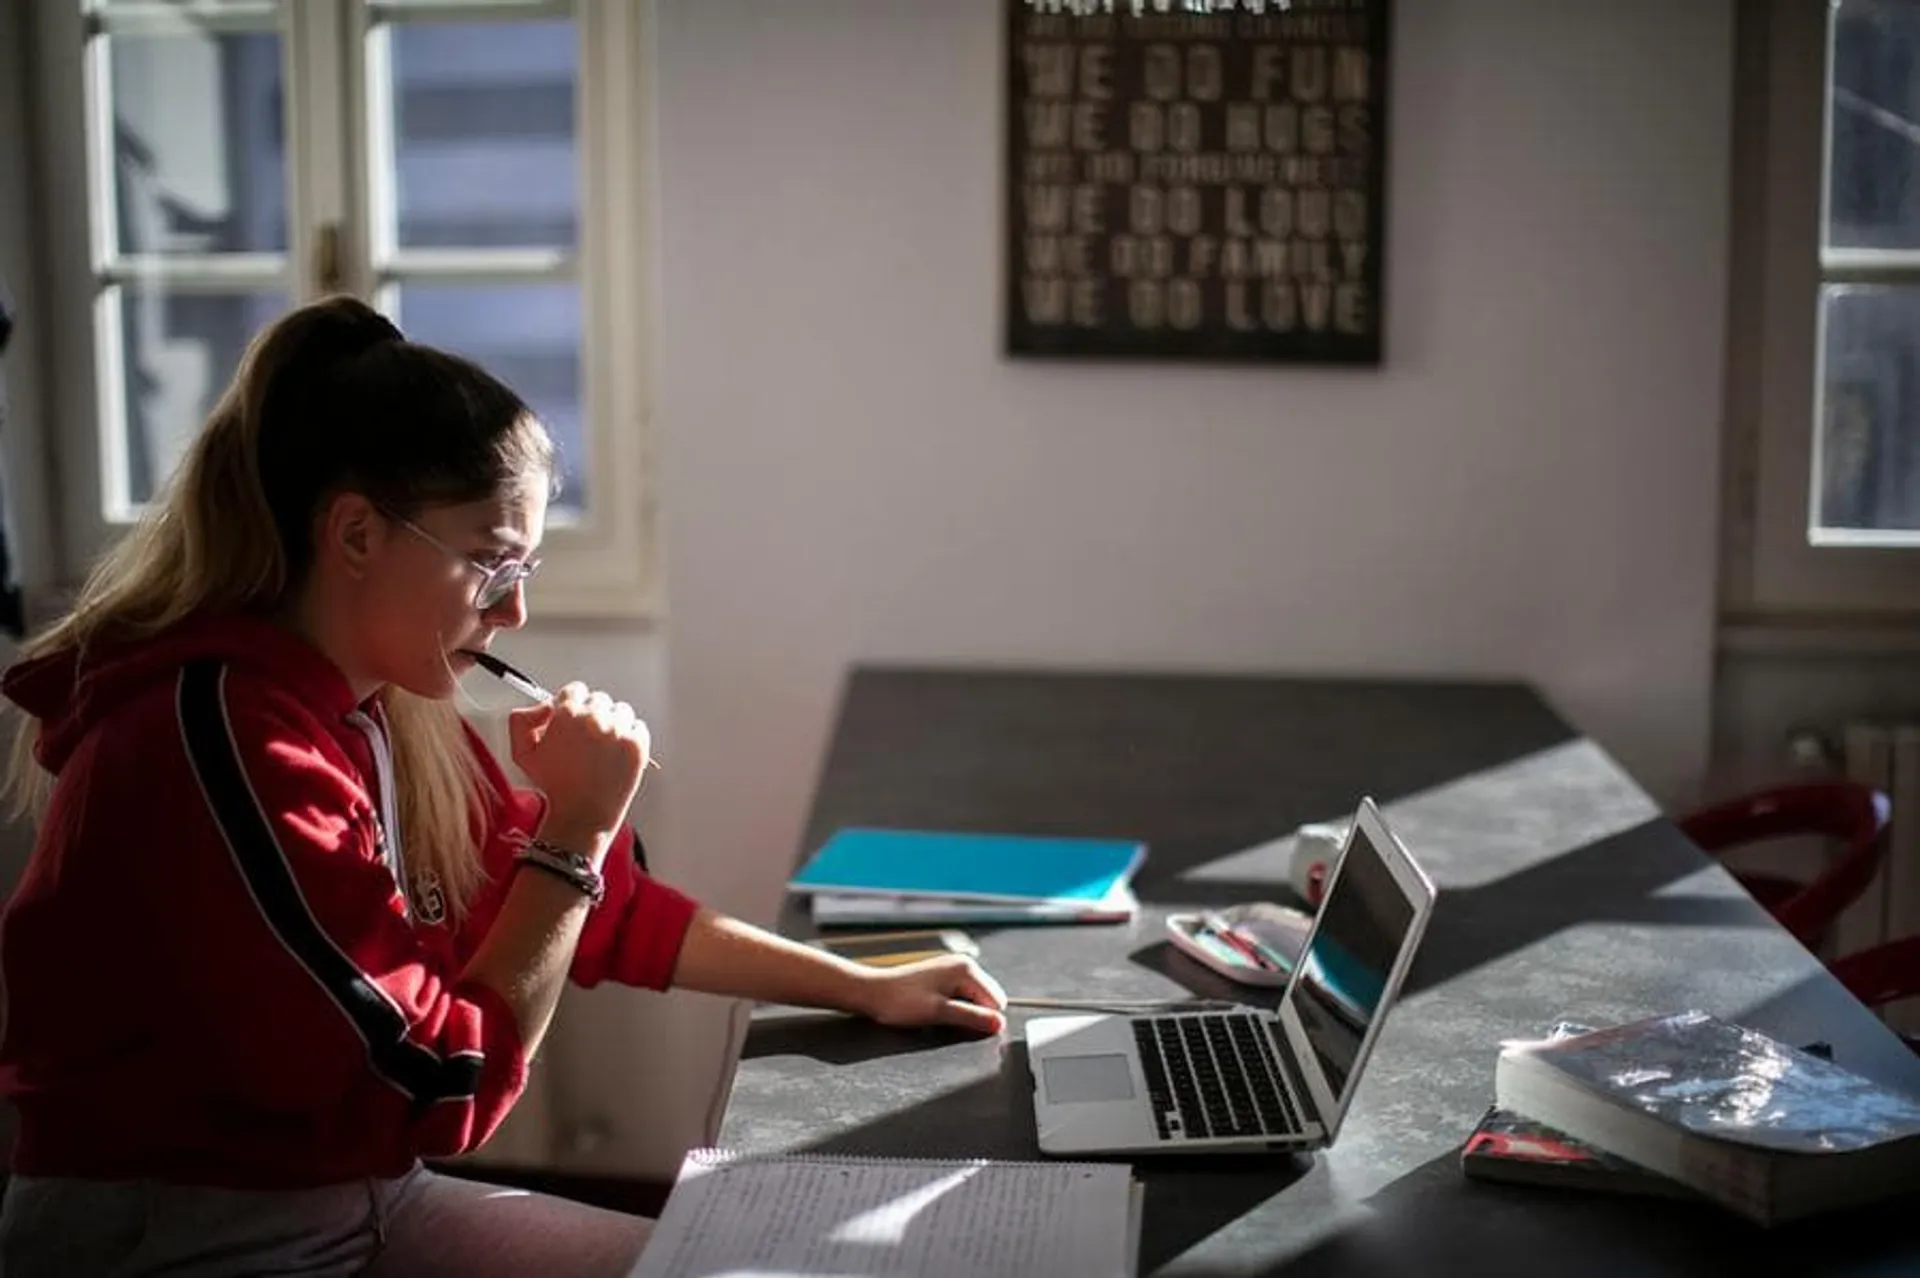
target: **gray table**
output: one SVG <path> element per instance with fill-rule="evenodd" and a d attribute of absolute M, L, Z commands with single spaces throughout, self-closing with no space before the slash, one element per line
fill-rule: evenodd
<path fill-rule="evenodd" d="M 1140 837 L 1152 850 L 1136 885 L 1146 908 L 1130 926 L 975 930 L 987 966 L 1014 994 L 1076 996 L 1244 995 L 1166 944 L 1162 922 L 1171 909 L 1285 895 L 1286 834 L 1304 822 L 1347 813 L 1370 792 L 1442 889 L 1428 938 L 1335 1147 L 1312 1156 L 1136 1159 L 1146 1190 L 1142 1274 L 1883 1274 L 1920 1272 L 1920 1236 L 1907 1209 L 1864 1212 L 1765 1233 L 1709 1206 L 1470 1182 L 1457 1169 L 1458 1146 L 1490 1100 L 1496 1046 L 1564 1017 L 1600 1023 L 1693 1006 L 1799 1041 L 1826 1040 L 1841 1063 L 1920 1094 L 1920 1063 L 1666 820 L 1626 773 L 1522 685 L 860 669 L 850 677 L 804 842 L 808 849 L 843 824 Z M 876 1155 L 1038 1157 L 1020 1015 L 998 1042 L 905 1031 L 795 1009 L 761 1008 L 747 1038 L 721 1135 L 723 1144 L 756 1151 L 818 1150 Z"/>

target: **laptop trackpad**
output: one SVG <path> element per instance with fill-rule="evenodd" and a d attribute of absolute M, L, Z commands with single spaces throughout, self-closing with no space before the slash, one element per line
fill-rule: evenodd
<path fill-rule="evenodd" d="M 1065 1104 L 1119 1101 L 1135 1096 L 1126 1054 L 1112 1054 L 1045 1057 L 1041 1061 L 1047 1100 L 1052 1103 Z"/>

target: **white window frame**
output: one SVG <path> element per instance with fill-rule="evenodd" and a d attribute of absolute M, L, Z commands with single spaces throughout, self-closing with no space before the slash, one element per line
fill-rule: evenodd
<path fill-rule="evenodd" d="M 1732 623 L 1829 618 L 1851 623 L 1920 613 L 1920 548 L 1862 534 L 1824 534 L 1813 544 L 1818 436 L 1816 409 L 1822 342 L 1820 314 L 1830 52 L 1827 0 L 1745 0 L 1740 7 L 1732 258 L 1733 264 L 1729 318 L 1727 537 L 1723 607 Z M 1825 279 L 1893 279 L 1886 255 L 1826 253 Z"/>
<path fill-rule="evenodd" d="M 587 508 L 576 521 L 549 520 L 540 574 L 529 583 L 529 606 L 537 618 L 657 618 L 663 608 L 653 478 L 649 251 L 654 223 L 647 26 L 650 4 L 555 0 L 294 0 L 281 19 L 285 71 L 290 269 L 282 278 L 295 305 L 322 295 L 321 228 L 338 227 L 338 287 L 379 304 L 382 280 L 371 233 L 377 184 L 363 180 L 371 137 L 368 106 L 367 34 L 378 10 L 428 9 L 440 17 L 515 18 L 570 14 L 580 24 L 578 127 L 581 232 L 573 270 L 581 295 L 583 425 L 592 479 Z M 36 57 L 37 155 L 51 341 L 49 439 L 59 495 L 60 579 L 71 587 L 137 512 L 107 510 L 107 495 L 126 488 L 101 424 L 106 378 L 99 364 L 101 246 L 91 234 L 91 196 L 88 111 L 100 105 L 83 53 L 88 20 L 78 0 L 44 0 L 29 7 Z M 168 262 L 140 264 L 185 283 L 214 283 L 222 272 L 271 283 L 275 258 L 231 255 L 201 271 Z M 477 279 L 471 254 L 435 254 L 447 279 Z M 212 23 L 246 5 L 217 2 L 189 9 Z M 179 5 L 154 4 L 155 21 L 177 20 Z M 517 281 L 542 278 L 521 268 L 508 274 Z M 510 254 L 522 268 L 540 255 Z"/>

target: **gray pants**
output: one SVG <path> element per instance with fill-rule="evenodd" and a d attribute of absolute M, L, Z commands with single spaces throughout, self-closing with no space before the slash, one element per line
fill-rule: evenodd
<path fill-rule="evenodd" d="M 240 1278 L 271 1275 L 305 1278 L 408 1278 L 412 1275 L 540 1275 L 621 1278 L 634 1264 L 651 1228 L 651 1221 L 558 1198 L 441 1175 L 418 1166 L 403 1178 L 346 1183 L 302 1191 L 238 1191 L 149 1182 L 15 1177 L 0 1208 L 0 1274 L 7 1278 L 135 1278 L 147 1275 Z"/>

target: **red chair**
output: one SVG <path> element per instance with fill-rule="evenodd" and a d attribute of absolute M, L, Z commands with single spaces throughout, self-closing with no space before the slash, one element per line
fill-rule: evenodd
<path fill-rule="evenodd" d="M 1716 854 L 1769 839 L 1796 836 L 1824 836 L 1843 845 L 1837 855 L 1812 880 L 1802 881 L 1773 875 L 1741 874 L 1736 876 L 1749 893 L 1809 949 L 1816 949 L 1842 912 L 1860 896 L 1874 876 L 1884 852 L 1891 805 L 1884 794 L 1870 786 L 1846 780 L 1822 780 L 1781 785 L 1703 808 L 1678 820 L 1679 827 L 1704 851 Z"/>

